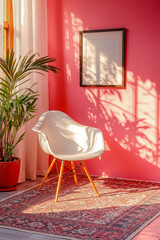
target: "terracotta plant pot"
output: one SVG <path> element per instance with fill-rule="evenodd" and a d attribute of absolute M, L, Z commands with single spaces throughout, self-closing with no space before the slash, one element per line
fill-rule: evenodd
<path fill-rule="evenodd" d="M 0 191 L 8 191 L 15 190 L 17 182 L 18 182 L 19 173 L 20 169 L 20 160 L 19 158 L 15 158 L 15 161 L 4 162 L 0 162 Z"/>

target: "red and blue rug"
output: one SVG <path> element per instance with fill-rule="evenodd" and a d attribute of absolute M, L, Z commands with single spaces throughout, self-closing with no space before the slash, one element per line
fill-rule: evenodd
<path fill-rule="evenodd" d="M 35 232 L 57 236 L 64 237 L 64 239 L 81 239 L 86 240 L 90 239 L 97 240 L 120 240 L 131 239 L 138 231 L 152 220 L 160 211 L 160 184 L 135 181 L 122 180 L 114 179 L 94 178 L 94 182 L 100 195 L 101 196 L 97 197 L 91 185 L 85 176 L 78 176 L 79 185 L 78 189 L 75 185 L 72 175 L 64 174 L 62 182 L 58 202 L 54 203 L 55 191 L 57 184 L 57 178 L 52 179 L 45 183 L 41 191 L 39 192 L 36 186 L 21 193 L 6 199 L 0 202 L 0 226 L 27 231 Z"/>

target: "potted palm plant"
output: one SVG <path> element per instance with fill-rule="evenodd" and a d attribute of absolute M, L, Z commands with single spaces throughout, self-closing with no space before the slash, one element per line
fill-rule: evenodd
<path fill-rule="evenodd" d="M 35 54 L 28 53 L 23 57 L 16 58 L 13 49 L 10 53 L 8 49 L 6 59 L 0 58 L 0 67 L 1 71 L 0 80 L 0 191 L 8 189 L 9 190 L 15 189 L 18 179 L 20 166 L 20 162 L 19 158 L 15 154 L 15 148 L 20 141 L 25 137 L 25 131 L 19 136 L 17 138 L 17 134 L 20 128 L 34 117 L 36 112 L 36 103 L 38 99 L 38 93 L 35 89 L 34 83 L 29 87 L 26 88 L 26 83 L 30 81 L 30 74 L 34 72 L 38 73 L 47 72 L 51 71 L 55 73 L 59 70 L 58 68 L 49 64 L 55 62 L 55 59 L 49 56 L 39 57 Z"/>

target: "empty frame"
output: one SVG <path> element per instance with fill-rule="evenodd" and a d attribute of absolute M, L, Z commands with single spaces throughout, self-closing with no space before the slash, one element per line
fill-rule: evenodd
<path fill-rule="evenodd" d="M 125 58 L 125 28 L 121 28 L 117 29 L 94 30 L 84 31 L 80 31 L 80 87 L 111 87 L 124 88 L 125 86 L 124 72 Z"/>

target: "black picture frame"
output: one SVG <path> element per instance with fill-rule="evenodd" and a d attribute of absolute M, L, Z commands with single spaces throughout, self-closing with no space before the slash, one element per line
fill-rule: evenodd
<path fill-rule="evenodd" d="M 79 32 L 80 38 L 80 87 L 98 87 L 119 88 L 125 88 L 126 86 L 124 72 L 125 74 L 125 36 L 126 28 L 117 28 L 115 29 L 89 30 L 81 31 Z"/>

